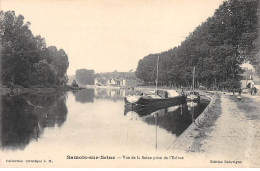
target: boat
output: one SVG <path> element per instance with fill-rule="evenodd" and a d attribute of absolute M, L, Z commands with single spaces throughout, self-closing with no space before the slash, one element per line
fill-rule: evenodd
<path fill-rule="evenodd" d="M 186 98 L 186 99 L 188 102 L 191 101 L 199 102 L 200 100 L 200 96 L 199 92 L 195 91 L 193 91 L 189 92 L 189 93 Z"/>
<path fill-rule="evenodd" d="M 166 107 L 170 106 L 179 105 L 183 103 L 185 103 L 185 96 L 175 91 L 175 94 L 171 92 L 174 90 L 159 90 L 157 89 L 158 79 L 158 69 L 159 57 L 158 55 L 157 64 L 157 70 L 156 85 L 156 89 L 148 92 L 143 92 L 138 95 L 130 95 L 125 97 L 124 99 L 126 108 L 136 109 L 143 108 L 151 108 Z"/>
<path fill-rule="evenodd" d="M 141 93 L 141 95 L 137 95 L 127 96 L 124 98 L 126 108 L 135 109 L 148 108 L 152 109 L 166 107 L 177 105 L 179 105 L 185 103 L 185 97 L 184 95 L 180 95 L 172 97 L 167 97 L 168 92 L 163 90 L 157 90 L 157 92 L 158 93 L 154 94 Z M 160 92 L 164 92 L 161 94 L 165 94 L 167 96 L 160 96 L 160 93 Z"/>
<path fill-rule="evenodd" d="M 190 111 L 199 105 L 198 103 L 193 101 L 189 101 L 188 103 L 187 101 L 187 106 L 189 111 Z"/>
<path fill-rule="evenodd" d="M 195 80 L 194 82 L 195 72 L 195 66 L 193 69 L 193 80 L 192 87 L 192 91 L 190 92 L 189 93 L 186 98 L 186 100 L 187 102 L 192 101 L 194 101 L 199 102 L 200 100 L 200 96 L 199 92 L 195 91 L 194 90 L 194 86 Z"/>
<path fill-rule="evenodd" d="M 172 112 L 178 109 L 182 104 L 181 105 L 177 105 L 164 107 L 155 106 L 151 108 L 141 108 L 137 109 L 125 108 L 124 111 L 124 115 L 127 115 L 129 113 L 134 113 L 138 115 L 139 116 L 143 116 L 150 115 L 155 112 L 158 111 L 164 110 L 166 113 L 171 112 Z"/>

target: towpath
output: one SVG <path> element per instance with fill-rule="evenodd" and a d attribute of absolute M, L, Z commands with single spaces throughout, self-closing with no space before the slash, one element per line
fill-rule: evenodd
<path fill-rule="evenodd" d="M 206 133 L 206 137 L 200 141 L 200 147 L 199 151 L 205 153 L 210 156 L 219 156 L 223 160 L 234 160 L 241 161 L 250 167 L 260 166 L 260 96 L 252 96 L 245 94 L 242 95 L 242 100 L 238 101 L 235 96 L 221 94 L 221 113 L 219 117 L 214 124 L 210 127 Z"/>

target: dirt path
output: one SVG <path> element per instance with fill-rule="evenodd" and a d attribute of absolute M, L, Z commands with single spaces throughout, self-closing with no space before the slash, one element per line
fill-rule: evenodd
<path fill-rule="evenodd" d="M 212 131 L 209 132 L 206 139 L 202 140 L 201 145 L 200 151 L 204 151 L 207 155 L 212 156 L 219 156 L 223 160 L 236 160 L 241 161 L 245 164 L 251 167 L 260 166 L 260 106 L 255 105 L 253 110 L 249 105 L 247 110 L 247 105 L 244 98 L 240 103 L 235 98 L 228 95 L 221 95 L 221 116 L 217 119 L 215 124 L 211 127 Z M 260 104 L 258 97 L 253 99 L 249 97 L 253 104 Z"/>

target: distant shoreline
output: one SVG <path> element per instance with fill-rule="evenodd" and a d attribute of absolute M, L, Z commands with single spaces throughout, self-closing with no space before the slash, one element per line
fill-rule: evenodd
<path fill-rule="evenodd" d="M 23 87 L 12 87 L 14 88 L 8 87 L 0 87 L 0 94 L 2 95 L 6 95 L 10 94 L 13 95 L 17 95 L 27 93 L 31 93 L 35 94 L 40 93 L 53 93 L 58 91 L 62 91 L 79 90 L 84 89 L 86 88 L 78 87 L 77 88 L 67 85 L 66 86 L 50 87 L 31 87 L 27 88 Z"/>

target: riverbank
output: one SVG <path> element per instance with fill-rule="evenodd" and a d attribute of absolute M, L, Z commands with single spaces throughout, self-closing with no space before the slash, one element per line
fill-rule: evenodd
<path fill-rule="evenodd" d="M 205 134 L 206 130 L 201 130 L 201 128 L 206 126 L 207 125 L 213 125 L 217 118 L 220 112 L 219 113 L 220 107 L 220 94 L 216 93 L 216 94 L 209 92 L 200 92 L 200 94 L 205 96 L 205 97 L 209 98 L 210 102 L 203 112 L 199 115 L 193 123 L 182 133 L 170 147 L 172 150 L 182 152 L 193 152 L 198 151 L 200 144 L 198 139 L 201 138 L 201 139 L 205 138 Z"/>
<path fill-rule="evenodd" d="M 25 88 L 21 86 L 9 87 L 4 86 L 0 87 L 0 94 L 3 95 L 17 95 L 27 93 L 35 94 L 40 93 L 53 93 L 59 91 L 65 91 L 76 90 L 85 89 L 81 87 L 75 88 L 71 86 L 66 85 L 66 86 L 48 87 L 41 86 L 35 87 Z"/>
<path fill-rule="evenodd" d="M 260 167 L 260 151 L 259 147 L 260 141 L 260 96 L 252 96 L 248 94 L 242 94 L 242 99 L 240 102 L 235 95 L 225 93 L 217 93 L 213 98 L 212 102 L 204 112 L 199 117 L 177 140 L 171 147 L 171 150 L 176 151 L 202 155 L 211 160 L 231 160 L 242 161 L 243 166 L 252 167 Z"/>

